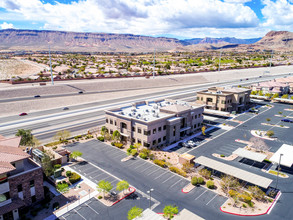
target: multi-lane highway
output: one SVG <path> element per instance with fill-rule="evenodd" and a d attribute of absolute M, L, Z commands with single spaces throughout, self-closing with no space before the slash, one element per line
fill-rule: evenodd
<path fill-rule="evenodd" d="M 104 110 L 115 107 L 129 104 L 133 102 L 147 99 L 151 100 L 152 99 L 166 98 L 179 99 L 189 101 L 194 101 L 196 96 L 196 92 L 211 86 L 221 86 L 244 85 L 267 80 L 277 77 L 275 76 L 267 76 L 260 78 L 251 78 L 245 81 L 235 80 L 228 82 L 209 83 L 193 86 L 187 86 L 184 88 L 176 89 L 168 88 L 164 91 L 140 95 L 134 95 L 134 96 L 96 102 L 81 105 L 69 106 L 69 110 L 63 110 L 63 107 L 48 110 L 30 113 L 29 115 L 21 117 L 15 115 L 4 117 L 0 117 L 0 134 L 7 137 L 14 136 L 18 128 L 19 129 L 31 129 L 35 136 L 44 143 L 50 141 L 57 131 L 65 129 L 71 131 L 73 135 L 84 133 L 89 129 L 94 127 L 101 126 L 104 122 Z M 28 98 L 24 97 L 17 100 L 18 101 L 22 99 L 27 100 Z M 13 98 L 10 102 L 15 101 Z M 67 96 L 68 94 L 63 94 Z"/>

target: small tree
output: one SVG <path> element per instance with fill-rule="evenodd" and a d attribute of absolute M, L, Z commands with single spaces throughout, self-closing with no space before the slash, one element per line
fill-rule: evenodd
<path fill-rule="evenodd" d="M 105 137 L 108 132 L 108 130 L 106 126 L 102 126 L 101 130 L 101 134 L 104 138 L 105 140 Z"/>
<path fill-rule="evenodd" d="M 238 191 L 241 186 L 238 179 L 234 177 L 227 175 L 226 175 L 222 177 L 221 182 L 221 184 L 220 182 L 223 191 L 227 193 L 232 189 L 233 190 Z"/>
<path fill-rule="evenodd" d="M 121 135 L 119 131 L 117 130 L 115 130 L 112 135 L 112 137 L 113 141 L 118 142 L 120 142 L 120 139 Z"/>
<path fill-rule="evenodd" d="M 206 169 L 201 169 L 199 172 L 200 175 L 207 179 L 209 179 L 211 176 L 211 171 L 210 171 Z"/>
<path fill-rule="evenodd" d="M 255 137 L 251 137 L 253 138 L 250 138 L 250 142 L 254 143 L 253 144 L 252 147 L 256 149 L 258 151 L 268 151 L 269 149 L 268 145 L 265 143 L 263 139 Z"/>
<path fill-rule="evenodd" d="M 33 146 L 33 136 L 31 132 L 31 130 L 27 129 L 28 130 L 22 129 L 18 129 L 17 134 L 16 132 L 15 136 L 21 137 L 20 145 L 25 146 Z"/>
<path fill-rule="evenodd" d="M 103 192 L 103 197 L 105 194 L 105 192 L 109 193 L 113 187 L 110 182 L 103 180 L 102 180 L 98 182 L 97 187 L 97 191 L 99 192 Z"/>
<path fill-rule="evenodd" d="M 129 187 L 129 183 L 125 180 L 121 180 L 123 181 L 118 182 L 116 186 L 117 191 L 123 191 L 124 194 L 124 190 L 128 189 Z"/>
<path fill-rule="evenodd" d="M 54 140 L 61 141 L 59 142 L 64 143 L 70 136 L 71 138 L 71 134 L 70 131 L 66 130 L 61 130 L 63 131 L 58 131 L 54 137 L 53 136 Z"/>
<path fill-rule="evenodd" d="M 194 165 L 188 162 L 187 162 L 183 164 L 182 169 L 184 171 L 187 173 L 192 173 L 190 172 L 194 171 Z"/>
<path fill-rule="evenodd" d="M 266 194 L 257 186 L 249 186 L 248 189 L 251 193 L 254 198 L 258 200 L 265 200 L 265 198 Z"/>
<path fill-rule="evenodd" d="M 134 218 L 138 217 L 141 217 L 142 215 L 143 209 L 135 206 L 131 208 L 128 212 L 128 218 L 127 216 L 128 220 L 136 219 Z"/>
<path fill-rule="evenodd" d="M 176 213 L 177 215 L 178 213 L 178 207 L 176 206 L 168 205 L 167 207 L 166 205 L 163 211 L 164 212 L 163 216 L 169 218 L 167 219 L 172 219 Z"/>
<path fill-rule="evenodd" d="M 206 127 L 204 126 L 202 126 L 201 130 L 203 135 L 205 135 Z"/>
<path fill-rule="evenodd" d="M 270 130 L 269 131 L 268 130 L 266 134 L 268 137 L 272 137 L 274 135 L 274 131 Z"/>
<path fill-rule="evenodd" d="M 77 157 L 80 157 L 84 154 L 82 152 L 78 151 L 74 151 L 70 154 L 70 158 L 75 159 L 76 161 Z"/>
<path fill-rule="evenodd" d="M 50 156 L 48 154 L 44 153 L 41 163 L 42 167 L 44 172 L 47 177 L 53 175 L 54 171 L 54 168 L 52 164 L 52 160 Z"/>
<path fill-rule="evenodd" d="M 270 118 L 266 118 L 266 121 L 269 122 L 272 120 Z"/>
<path fill-rule="evenodd" d="M 272 97 L 272 99 L 277 98 L 279 98 L 279 94 L 277 93 L 275 93 Z"/>
<path fill-rule="evenodd" d="M 42 144 L 34 135 L 32 141 L 33 145 L 32 143 L 33 147 L 37 147 L 41 145 Z"/>
<path fill-rule="evenodd" d="M 281 98 L 288 99 L 289 95 L 288 94 L 284 94 L 284 96 L 283 94 Z"/>

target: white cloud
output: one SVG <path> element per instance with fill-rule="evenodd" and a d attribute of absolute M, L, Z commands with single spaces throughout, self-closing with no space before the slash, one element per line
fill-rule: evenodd
<path fill-rule="evenodd" d="M 0 24 L 1 29 L 10 29 L 14 27 L 12 23 L 2 22 L 4 23 Z"/>
<path fill-rule="evenodd" d="M 245 0 L 227 0 L 230 2 L 223 2 L 219 0 L 121 0 L 82 0 L 68 4 L 64 4 L 56 2 L 54 5 L 37 0 L 1 0 L 0 7 L 4 8 L 10 13 L 15 13 L 18 17 L 21 15 L 23 19 L 31 22 L 36 21 L 44 23 L 43 29 L 54 29 L 70 31 L 84 31 L 140 34 L 149 35 L 164 34 L 168 33 L 171 34 L 179 31 L 187 33 L 199 28 L 219 28 L 226 29 L 256 27 L 258 24 L 258 18 L 252 9 L 243 5 Z"/>
<path fill-rule="evenodd" d="M 251 2 L 253 0 L 224 0 L 225 2 L 234 3 L 242 3 L 243 4 L 247 2 Z"/>
<path fill-rule="evenodd" d="M 264 0 L 261 2 L 265 5 L 264 7 L 261 11 L 265 19 L 265 21 L 262 26 L 281 28 L 286 28 L 291 27 L 291 31 L 293 27 L 293 6 L 292 1 L 282 0 L 270 1 L 272 0 Z"/>

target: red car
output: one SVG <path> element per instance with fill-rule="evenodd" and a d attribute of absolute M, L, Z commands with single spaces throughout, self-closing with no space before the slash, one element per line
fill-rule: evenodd
<path fill-rule="evenodd" d="M 27 113 L 20 113 L 19 116 L 23 116 L 27 115 Z"/>

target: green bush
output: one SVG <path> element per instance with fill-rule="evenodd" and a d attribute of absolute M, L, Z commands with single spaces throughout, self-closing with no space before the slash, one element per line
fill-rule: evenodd
<path fill-rule="evenodd" d="M 55 164 L 54 167 L 55 170 L 59 169 L 60 167 L 61 169 L 61 164 Z"/>
<path fill-rule="evenodd" d="M 44 145 L 47 147 L 50 147 L 61 144 L 63 142 L 59 141 L 54 141 L 56 142 L 52 142 Z"/>
<path fill-rule="evenodd" d="M 170 169 L 170 171 L 174 172 L 184 177 L 188 176 L 187 175 L 186 172 L 183 171 L 183 170 L 173 166 L 172 166 L 168 169 Z"/>
<path fill-rule="evenodd" d="M 214 189 L 215 188 L 214 183 L 213 181 L 209 180 L 209 182 L 208 180 L 206 184 L 209 189 Z"/>
<path fill-rule="evenodd" d="M 245 194 L 240 194 L 239 199 L 240 197 L 240 200 L 246 203 L 252 202 L 251 201 L 252 199 L 249 195 Z"/>
<path fill-rule="evenodd" d="M 67 191 L 68 189 L 69 188 L 67 183 L 58 183 L 56 187 L 59 192 L 63 193 Z"/>
<path fill-rule="evenodd" d="M 203 178 L 201 177 L 199 177 L 198 180 L 198 184 L 202 185 L 206 183 L 205 182 Z"/>
<path fill-rule="evenodd" d="M 99 141 L 104 142 L 104 138 L 105 137 L 101 136 L 97 138 Z"/>
<path fill-rule="evenodd" d="M 219 156 L 224 157 L 226 156 L 222 154 Z"/>
<path fill-rule="evenodd" d="M 115 143 L 113 142 L 110 143 L 112 144 L 110 145 L 115 146 Z"/>
<path fill-rule="evenodd" d="M 136 148 L 132 145 L 130 145 L 130 149 L 134 149 Z"/>
<path fill-rule="evenodd" d="M 243 208 L 247 208 L 246 204 L 242 203 L 244 204 L 242 204 Z"/>
<path fill-rule="evenodd" d="M 121 143 L 114 143 L 115 146 L 119 148 L 122 148 L 123 146 L 123 144 Z"/>
<path fill-rule="evenodd" d="M 197 185 L 198 183 L 198 178 L 196 177 L 192 177 L 191 182 L 192 185 Z"/>
<path fill-rule="evenodd" d="M 270 160 L 266 159 L 264 159 L 264 162 L 271 163 L 272 163 Z"/>
<path fill-rule="evenodd" d="M 165 162 L 161 160 L 155 159 L 154 162 L 155 164 L 161 167 L 165 167 L 166 165 L 166 163 Z"/>
<path fill-rule="evenodd" d="M 66 175 L 67 177 L 71 176 L 72 172 L 71 174 L 71 171 L 66 171 Z"/>
<path fill-rule="evenodd" d="M 140 157 L 143 159 L 147 159 L 148 157 L 146 154 L 142 153 L 140 153 L 139 156 Z"/>
<path fill-rule="evenodd" d="M 98 196 L 98 199 L 102 199 L 102 196 Z"/>
<path fill-rule="evenodd" d="M 238 193 L 238 192 L 234 190 L 230 189 L 232 190 L 228 190 L 230 191 L 228 192 L 230 196 L 230 197 L 234 197 L 239 194 Z"/>
<path fill-rule="evenodd" d="M 247 203 L 249 207 L 254 207 L 254 205 L 252 201 L 251 201 Z"/>
<path fill-rule="evenodd" d="M 73 184 L 77 182 L 81 179 L 81 176 L 74 172 L 72 172 L 71 176 L 69 178 L 70 183 Z"/>
<path fill-rule="evenodd" d="M 150 160 L 154 160 L 155 157 L 154 154 L 150 154 L 149 156 Z"/>
<path fill-rule="evenodd" d="M 130 155 L 133 148 L 128 148 L 127 151 L 128 155 L 129 153 Z"/>
<path fill-rule="evenodd" d="M 136 149 L 132 149 L 131 151 L 131 155 L 134 156 L 138 155 L 137 154 L 137 150 Z"/>

